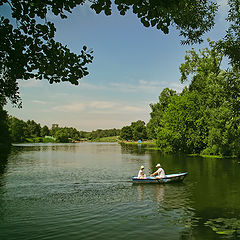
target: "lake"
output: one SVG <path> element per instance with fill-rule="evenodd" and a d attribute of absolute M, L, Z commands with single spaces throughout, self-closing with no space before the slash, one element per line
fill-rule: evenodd
<path fill-rule="evenodd" d="M 15 145 L 12 152 L 8 156 L 3 156 L 0 174 L 0 240 L 25 239 L 82 239 L 86 240 L 97 239 L 154 239 L 240 239 L 240 167 L 239 160 L 194 157 L 181 154 L 173 155 L 164 155 L 159 152 L 140 145 L 136 146 L 120 145 L 116 143 L 78 143 L 74 144 L 23 144 Z M 140 165 L 145 165 L 145 173 L 153 172 L 157 163 L 161 163 L 167 173 L 189 172 L 183 183 L 138 185 L 132 184 L 131 177 L 137 174 Z"/>

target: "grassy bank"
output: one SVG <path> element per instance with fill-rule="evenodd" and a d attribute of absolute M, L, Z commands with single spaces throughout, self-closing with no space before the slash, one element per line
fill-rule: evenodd
<path fill-rule="evenodd" d="M 44 137 L 40 137 L 30 138 L 26 138 L 24 143 L 60 143 L 55 138 L 48 136 Z M 69 143 L 73 142 L 77 143 L 78 142 L 84 142 L 82 141 L 91 142 L 118 142 L 118 136 L 112 136 L 110 137 L 105 137 L 101 138 L 93 139 L 90 140 L 86 139 L 79 141 L 76 140 L 76 141 L 69 139 Z"/>
<path fill-rule="evenodd" d="M 136 141 L 117 141 L 121 144 L 132 145 L 139 145 L 139 144 L 143 145 L 147 145 L 156 146 L 156 145 L 155 141 L 143 141 L 140 143 Z"/>
<path fill-rule="evenodd" d="M 192 157 L 196 156 L 206 158 L 219 158 L 219 159 L 223 158 L 227 158 L 231 159 L 238 158 L 237 156 L 226 156 L 216 155 L 212 155 L 198 154 L 188 154 L 188 156 L 194 156 Z"/>
<path fill-rule="evenodd" d="M 107 137 L 99 138 L 91 140 L 91 142 L 118 142 L 118 136 L 110 136 L 112 137 Z"/>
<path fill-rule="evenodd" d="M 48 136 L 44 136 L 46 137 L 40 137 L 30 138 L 26 138 L 26 142 L 29 143 L 52 143 L 56 142 L 56 139 L 52 137 Z"/>

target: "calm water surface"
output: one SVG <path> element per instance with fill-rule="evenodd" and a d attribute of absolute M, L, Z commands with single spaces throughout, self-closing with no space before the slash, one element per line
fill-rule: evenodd
<path fill-rule="evenodd" d="M 19 239 L 82 239 L 86 240 L 97 239 L 131 239 L 136 238 L 151 239 L 240 239 L 238 233 L 231 235 L 224 235 L 218 234 L 205 224 L 208 220 L 221 218 L 225 219 L 240 218 L 240 193 L 239 189 L 240 177 L 240 165 L 237 160 L 190 157 L 183 155 L 163 155 L 155 150 L 147 149 L 142 146 L 121 146 L 117 144 L 101 143 L 81 143 L 77 144 L 62 144 L 48 145 L 44 144 L 26 145 L 16 145 L 9 156 L 4 156 L 7 160 L 2 164 L 0 174 L 0 239 L 4 240 Z M 155 165 L 160 162 L 167 173 L 184 172 L 188 170 L 189 174 L 183 183 L 160 185 L 132 185 L 131 176 L 136 175 L 140 166 L 145 165 L 146 174 L 155 170 Z"/>

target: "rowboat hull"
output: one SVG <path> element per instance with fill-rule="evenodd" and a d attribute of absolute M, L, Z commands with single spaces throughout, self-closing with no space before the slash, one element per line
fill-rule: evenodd
<path fill-rule="evenodd" d="M 182 182 L 187 175 L 188 174 L 186 171 L 185 173 L 171 174 L 166 175 L 166 177 L 165 178 L 157 179 L 155 177 L 147 176 L 147 178 L 145 179 L 138 179 L 136 176 L 132 177 L 132 182 L 135 183 L 156 183 L 161 184 L 165 183 Z"/>

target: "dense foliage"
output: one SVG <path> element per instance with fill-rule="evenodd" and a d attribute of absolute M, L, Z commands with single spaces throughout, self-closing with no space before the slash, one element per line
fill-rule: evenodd
<path fill-rule="evenodd" d="M 219 50 L 220 48 L 223 52 L 225 56 L 229 57 L 230 61 L 231 64 L 235 67 L 240 68 L 240 1 L 238 0 L 228 0 L 229 10 L 228 16 L 226 20 L 230 23 L 230 25 L 228 29 L 224 38 L 219 40 L 217 44 L 218 44 Z"/>
<path fill-rule="evenodd" d="M 104 130 L 100 129 L 94 130 L 90 133 L 86 134 L 85 137 L 87 137 L 89 140 L 94 139 L 98 139 L 102 138 L 115 136 L 119 136 L 120 132 L 120 130 L 115 128 L 113 129 L 108 129 Z"/>
<path fill-rule="evenodd" d="M 19 119 L 15 117 L 10 116 L 7 118 L 6 112 L 3 112 L 5 117 L 5 126 L 6 134 L 2 136 L 3 140 L 6 140 L 8 129 L 10 134 L 11 142 L 15 143 L 30 142 L 70 142 L 88 140 L 98 140 L 102 138 L 107 137 L 117 136 L 121 133 L 119 129 L 108 129 L 104 130 L 100 129 L 91 132 L 83 131 L 79 131 L 75 128 L 69 127 L 57 127 L 53 125 L 50 130 L 46 125 L 42 127 L 39 123 L 37 123 L 33 120 L 24 121 Z M 2 131 L 2 126 L 0 126 Z"/>
<path fill-rule="evenodd" d="M 156 133 L 156 129 L 161 125 L 161 119 L 163 116 L 163 114 L 169 103 L 172 96 L 175 95 L 176 95 L 176 91 L 173 90 L 168 88 L 165 88 L 161 93 L 159 97 L 159 102 L 155 104 L 150 104 L 152 111 L 150 114 L 151 118 L 148 123 L 147 126 L 147 132 L 148 138 L 152 139 L 156 139 L 157 135 Z"/>
<path fill-rule="evenodd" d="M 98 0 L 94 1 L 78 0 L 54 0 L 50 1 L 44 0 L 0 0 L 0 6 L 8 7 L 10 16 L 2 16 L 0 20 L 0 86 L 1 104 L 5 104 L 8 98 L 14 104 L 21 105 L 20 96 L 17 80 L 39 79 L 46 79 L 51 83 L 56 82 L 67 81 L 73 84 L 78 84 L 78 80 L 88 74 L 87 65 L 93 61 L 92 51 L 88 50 L 86 46 L 83 46 L 81 51 L 77 54 L 70 51 L 69 48 L 54 40 L 56 30 L 54 25 L 48 17 L 50 13 L 63 19 L 67 18 L 67 14 L 71 13 L 73 9 L 84 4 L 90 4 L 90 8 L 98 14 L 102 12 L 110 16 L 114 5 L 121 15 L 125 15 L 130 9 L 137 16 L 145 27 L 155 27 L 167 35 L 172 26 L 179 30 L 180 34 L 185 39 L 181 42 L 187 44 L 201 42 L 203 34 L 209 31 L 214 25 L 214 18 L 218 9 L 217 5 L 214 1 L 208 0 L 167 0 L 151 1 L 147 0 L 141 1 L 115 0 L 114 3 L 110 0 Z M 225 54 L 230 57 L 231 62 L 239 65 L 239 0 L 229 0 L 230 11 L 227 21 L 232 23 L 224 39 L 219 43 L 219 47 L 222 48 Z"/>
<path fill-rule="evenodd" d="M 158 103 L 150 104 L 151 110 L 149 123 L 147 123 L 145 139 L 151 139 L 155 140 L 157 145 L 162 152 L 177 152 L 194 153 L 210 155 L 235 156 L 240 157 L 240 73 L 237 67 L 228 68 L 227 70 L 222 70 L 221 65 L 224 53 L 218 49 L 219 46 L 209 40 L 209 48 L 202 49 L 197 52 L 193 49 L 187 52 L 184 63 L 180 65 L 181 83 L 190 80 L 189 86 L 184 88 L 182 92 L 178 94 L 173 90 L 166 88 L 161 92 Z M 128 126 L 123 127 L 121 131 L 120 138 L 127 140 L 131 140 L 144 139 L 139 136 L 134 138 L 134 126 L 142 121 L 139 121 Z M 140 129 L 136 128 L 139 133 L 144 132 Z"/>
<path fill-rule="evenodd" d="M 173 152 L 180 151 L 190 153 L 196 153 L 233 156 L 240 156 L 240 74 L 235 67 L 224 71 L 220 69 L 223 54 L 219 52 L 216 46 L 213 42 L 209 42 L 209 48 L 203 49 L 198 53 L 194 50 L 189 51 L 185 58 L 185 62 L 180 66 L 181 78 L 182 82 L 187 80 L 189 76 L 191 81 L 189 87 L 184 89 L 181 94 L 177 94 L 172 91 L 170 95 L 170 89 L 164 89 L 159 98 L 159 102 L 151 106 L 152 108 L 151 119 L 148 124 L 148 132 L 155 136 L 157 144 L 162 151 L 169 152 Z M 163 101 L 163 96 L 167 96 L 167 101 Z"/>
<path fill-rule="evenodd" d="M 0 150 L 2 147 L 6 147 L 10 145 L 10 138 L 8 128 L 8 122 L 7 124 L 8 117 L 7 113 L 0 105 Z"/>
<path fill-rule="evenodd" d="M 0 103 L 5 105 L 8 98 L 14 104 L 22 105 L 21 104 L 17 80 L 42 79 L 46 79 L 51 83 L 56 82 L 67 81 L 73 84 L 78 84 L 78 80 L 87 75 L 88 73 L 86 65 L 92 62 L 93 58 L 90 51 L 84 45 L 79 55 L 72 52 L 65 46 L 54 40 L 54 36 L 56 30 L 53 23 L 47 20 L 48 11 L 63 18 L 67 18 L 65 12 L 69 12 L 78 5 L 83 3 L 83 1 L 61 1 L 17 0 L 11 1 L 5 0 L 1 0 L 0 5 L 9 5 L 11 16 L 10 20 L 2 16 L 0 20 L 0 97 L 1 95 Z M 16 21 L 11 21 L 13 19 Z"/>
<path fill-rule="evenodd" d="M 123 140 L 131 140 L 135 141 L 140 140 L 146 140 L 147 138 L 147 133 L 146 129 L 145 122 L 141 120 L 139 120 L 135 122 L 132 122 L 130 126 L 124 126 L 121 130 L 120 134 L 120 138 Z"/>
<path fill-rule="evenodd" d="M 137 15 L 141 22 L 145 27 L 155 27 L 160 30 L 166 34 L 169 33 L 170 26 L 174 26 L 180 31 L 180 35 L 184 37 L 183 43 L 194 43 L 202 41 L 201 36 L 213 27 L 215 14 L 217 10 L 217 5 L 213 1 L 207 0 L 161 0 L 157 1 L 141 0 L 142 1 L 137 0 L 133 1 L 125 0 L 115 0 L 114 2 L 117 8 L 121 15 L 125 15 L 131 8 L 133 13 Z M 97 0 L 90 6 L 98 13 L 103 12 L 107 15 L 111 15 L 111 10 L 112 0 Z"/>

